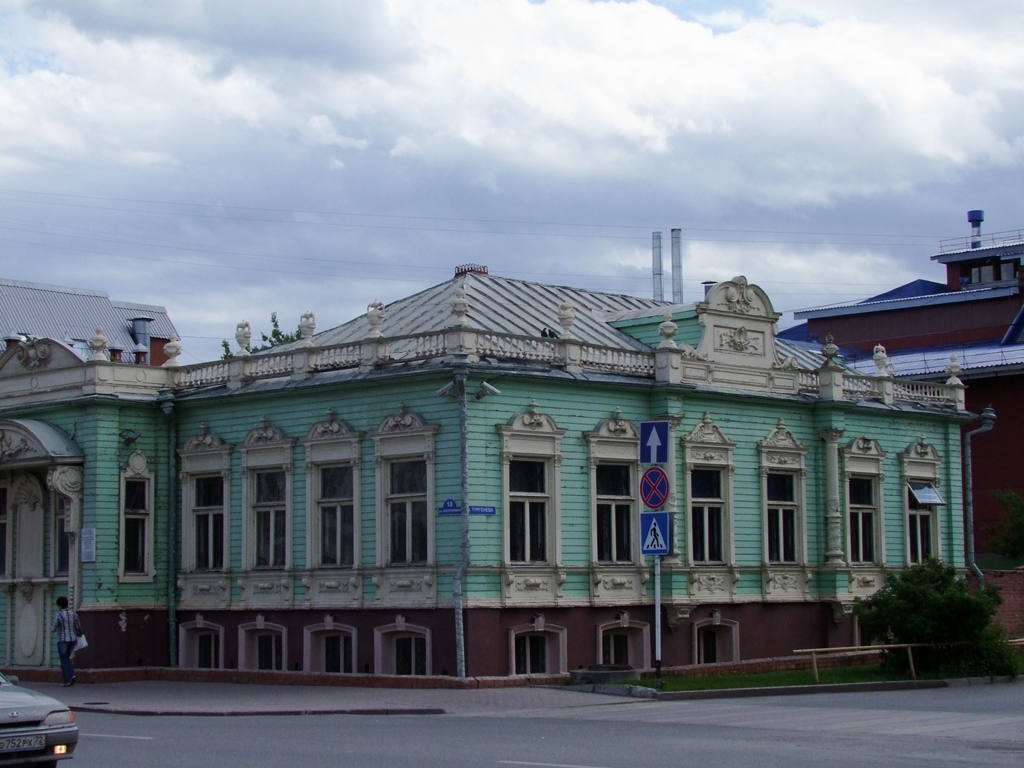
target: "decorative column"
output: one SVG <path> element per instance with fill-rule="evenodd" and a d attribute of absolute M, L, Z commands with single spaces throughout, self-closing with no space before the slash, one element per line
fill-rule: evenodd
<path fill-rule="evenodd" d="M 662 340 L 655 350 L 655 380 L 660 383 L 678 384 L 682 382 L 682 353 L 673 338 L 678 329 L 677 324 L 673 322 L 671 312 L 665 312 L 663 321 L 658 328 Z"/>
<path fill-rule="evenodd" d="M 83 473 L 81 468 L 76 466 L 58 466 L 50 470 L 46 481 L 49 488 L 67 499 L 68 503 L 65 513 L 65 531 L 68 537 L 69 556 L 68 569 L 68 600 L 71 607 L 77 611 L 78 605 L 77 589 L 80 557 L 77 535 L 81 528 L 81 514 L 83 498 Z"/>
<path fill-rule="evenodd" d="M 845 431 L 837 428 L 829 428 L 821 431 L 820 435 L 825 442 L 827 503 L 826 521 L 826 564 L 837 567 L 845 565 L 843 558 L 842 519 L 840 511 L 839 442 Z"/>

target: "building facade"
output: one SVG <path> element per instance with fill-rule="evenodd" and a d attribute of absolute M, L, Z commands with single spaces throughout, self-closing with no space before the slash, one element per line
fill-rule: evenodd
<path fill-rule="evenodd" d="M 960 424 L 968 418 L 959 379 L 920 384 L 852 373 L 830 345 L 813 354 L 775 338 L 777 315 L 764 292 L 741 277 L 717 285 L 698 304 L 682 305 L 498 278 L 470 265 L 444 283 L 316 335 L 313 315 L 303 316 L 301 341 L 249 355 L 247 324 L 238 327 L 239 352 L 230 359 L 192 366 L 168 365 L 138 369 L 104 359 L 102 345 L 85 361 L 53 340 L 25 340 L 0 356 L 0 491 L 4 505 L 5 661 L 13 665 L 54 664 L 57 656 L 43 638 L 53 596 L 70 592 L 90 635 L 94 666 L 176 663 L 186 667 L 419 675 L 549 675 L 601 664 L 652 667 L 655 625 L 651 560 L 640 553 L 640 424 L 651 420 L 668 421 L 670 552 L 662 561 L 663 664 L 677 665 L 786 655 L 796 648 L 854 644 L 853 600 L 880 587 L 884 572 L 932 556 L 962 566 Z"/>

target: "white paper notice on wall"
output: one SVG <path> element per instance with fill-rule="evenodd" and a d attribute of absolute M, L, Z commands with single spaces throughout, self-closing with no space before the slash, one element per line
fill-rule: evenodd
<path fill-rule="evenodd" d="M 96 530 L 93 526 L 87 528 L 82 528 L 80 532 L 81 548 L 81 562 L 96 562 Z"/>

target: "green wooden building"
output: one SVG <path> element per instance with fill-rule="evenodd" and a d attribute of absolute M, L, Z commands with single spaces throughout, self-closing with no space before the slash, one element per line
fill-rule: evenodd
<path fill-rule="evenodd" d="M 662 561 L 662 661 L 667 666 L 787 655 L 795 648 L 856 644 L 852 601 L 879 588 L 884 572 L 932 556 L 963 566 L 960 424 L 969 418 L 955 374 L 944 384 L 896 381 L 882 364 L 874 377 L 844 369 L 831 344 L 814 350 L 776 339 L 777 314 L 764 292 L 741 277 L 714 286 L 700 303 L 683 305 L 500 278 L 470 264 L 445 283 L 387 306 L 372 301 L 365 315 L 318 335 L 312 314 L 302 317 L 300 341 L 249 354 L 247 324 L 238 325 L 239 352 L 230 359 L 185 367 L 172 339 L 161 367 L 111 362 L 98 339 L 87 361 L 54 339 L 15 340 L 0 359 L 0 506 L 2 654 L 7 665 L 54 665 L 57 657 L 46 632 L 54 596 L 70 592 L 90 635 L 93 667 L 150 665 L 412 675 L 552 675 L 601 664 L 652 667 L 655 625 L 652 559 L 641 555 L 640 424 L 668 421 L 669 551 Z"/>

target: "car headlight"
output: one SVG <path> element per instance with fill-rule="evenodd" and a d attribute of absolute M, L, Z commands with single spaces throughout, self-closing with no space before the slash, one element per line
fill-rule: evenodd
<path fill-rule="evenodd" d="M 49 726 L 55 726 L 75 723 L 75 718 L 73 712 L 70 710 L 64 710 L 49 713 L 44 721 L 44 725 Z"/>

